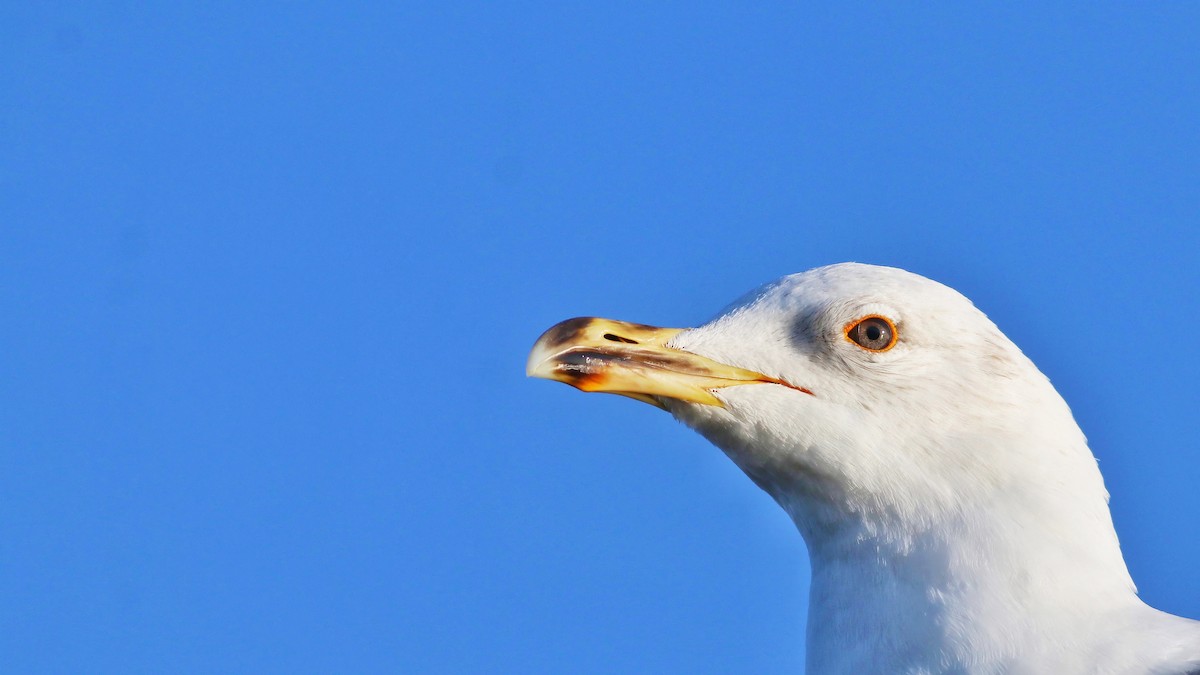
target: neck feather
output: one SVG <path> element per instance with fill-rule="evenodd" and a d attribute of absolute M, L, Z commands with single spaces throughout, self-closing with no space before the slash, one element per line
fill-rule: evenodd
<path fill-rule="evenodd" d="M 1129 577 L 1103 497 L 1098 504 L 1026 502 L 1016 498 L 992 507 L 955 510 L 917 526 L 885 517 L 848 516 L 840 507 L 836 521 L 814 517 L 813 508 L 789 509 L 808 542 L 813 574 L 810 605 L 808 645 L 810 672 L 868 672 L 890 663 L 888 670 L 940 672 L 949 664 L 970 665 L 990 658 L 997 667 L 1023 662 L 1042 663 L 1071 644 L 1071 650 L 1095 652 L 1094 644 L 1110 638 L 1111 619 L 1142 606 Z"/>

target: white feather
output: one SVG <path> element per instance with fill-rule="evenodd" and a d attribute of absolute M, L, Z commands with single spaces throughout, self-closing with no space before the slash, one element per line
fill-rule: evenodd
<path fill-rule="evenodd" d="M 772 384 L 718 389 L 726 408 L 666 401 L 672 414 L 710 439 L 790 514 L 808 544 L 813 572 L 807 645 L 809 673 L 1181 673 L 1200 668 L 1200 623 L 1162 613 L 1141 602 L 1122 558 L 1097 464 L 1068 408 L 1043 374 L 969 300 L 945 286 L 900 269 L 845 263 L 786 277 L 747 297 L 707 324 L 676 336 L 670 345 L 811 389 L 815 396 Z M 901 339 L 891 351 L 872 353 L 845 339 L 844 327 L 871 313 L 893 320 Z"/>

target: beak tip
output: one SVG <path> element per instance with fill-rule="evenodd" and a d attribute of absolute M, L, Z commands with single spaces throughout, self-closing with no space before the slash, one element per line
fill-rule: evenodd
<path fill-rule="evenodd" d="M 553 352 L 547 346 L 544 340 L 540 339 L 532 348 L 526 362 L 525 373 L 527 377 L 543 379 L 552 379 L 553 365 Z"/>

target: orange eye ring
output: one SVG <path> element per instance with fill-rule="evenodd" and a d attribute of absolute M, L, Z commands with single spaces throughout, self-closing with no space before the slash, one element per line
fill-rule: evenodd
<path fill-rule="evenodd" d="M 885 316 L 872 314 L 860 318 L 845 325 L 843 330 L 845 339 L 860 348 L 870 352 L 879 353 L 885 352 L 893 348 L 899 340 L 899 333 L 893 321 Z"/>

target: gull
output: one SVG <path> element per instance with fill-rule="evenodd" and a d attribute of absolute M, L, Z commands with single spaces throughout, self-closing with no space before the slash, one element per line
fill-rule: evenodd
<path fill-rule="evenodd" d="M 569 319 L 547 330 L 531 350 L 526 373 L 592 391 L 620 394 L 660 407 L 711 441 L 788 513 L 806 542 L 812 571 L 805 663 L 808 673 L 1200 674 L 1200 623 L 1154 609 L 1140 600 L 1121 553 L 1099 467 L 1066 403 L 1036 366 L 970 301 L 949 287 L 897 268 L 845 263 L 787 276 L 744 297 L 706 325 L 678 330 L 596 318 Z"/>

